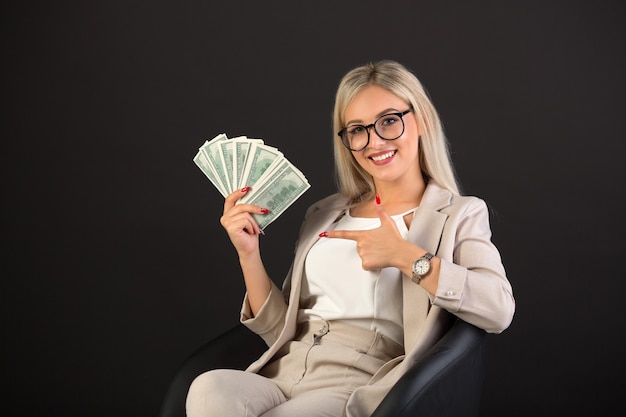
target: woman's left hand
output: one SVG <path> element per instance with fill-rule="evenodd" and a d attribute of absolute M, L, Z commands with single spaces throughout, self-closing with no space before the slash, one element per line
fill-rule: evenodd
<path fill-rule="evenodd" d="M 369 271 L 393 266 L 397 267 L 401 266 L 402 259 L 399 255 L 413 245 L 402 237 L 394 221 L 384 210 L 380 204 L 375 204 L 375 209 L 380 219 L 381 223 L 379 228 L 368 230 L 332 230 L 319 235 L 329 238 L 337 238 L 353 240 L 356 242 L 357 251 L 362 261 L 362 268 Z"/>

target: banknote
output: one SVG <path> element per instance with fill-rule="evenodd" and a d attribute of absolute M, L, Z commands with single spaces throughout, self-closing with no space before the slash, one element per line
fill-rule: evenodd
<path fill-rule="evenodd" d="M 243 181 L 244 177 L 243 176 L 244 170 L 248 160 L 248 158 L 251 153 L 250 148 L 254 143 L 259 144 L 263 144 L 263 140 L 259 139 L 245 138 L 246 139 L 233 138 L 234 146 L 233 173 L 234 181 L 233 185 L 234 189 L 240 189 L 247 185 Z"/>
<path fill-rule="evenodd" d="M 240 136 L 229 138 L 223 133 L 206 142 L 198 150 L 193 161 L 222 195 L 226 197 L 235 190 L 249 185 L 251 189 L 238 203 L 246 203 L 255 204 L 270 210 L 269 214 L 261 215 L 253 215 L 262 230 L 274 221 L 305 192 L 309 189 L 310 185 L 304 174 L 285 158 L 284 154 L 276 148 L 268 145 L 261 139 L 256 139 Z"/>
<path fill-rule="evenodd" d="M 267 181 L 257 189 L 253 188 L 250 193 L 240 200 L 241 203 L 255 204 L 269 209 L 269 213 L 264 215 L 256 214 L 252 214 L 262 231 L 264 229 L 277 218 L 290 206 L 306 191 L 310 188 L 308 181 L 289 161 L 284 161 L 274 172 L 271 181 Z"/>
<path fill-rule="evenodd" d="M 230 192 L 231 187 L 229 187 L 225 175 L 224 169 L 221 160 L 221 149 L 219 145 L 220 142 L 228 140 L 228 137 L 223 133 L 218 135 L 211 140 L 205 142 L 205 144 L 201 146 L 199 151 L 204 154 L 205 158 L 215 174 L 221 193 L 228 195 Z"/>
<path fill-rule="evenodd" d="M 246 165 L 243 170 L 242 179 L 244 186 L 250 186 L 257 183 L 267 171 L 268 173 L 272 172 L 275 167 L 279 165 L 284 156 L 278 149 L 264 144 L 258 144 L 254 143 L 249 149 L 250 155 L 248 156 Z"/>
<path fill-rule="evenodd" d="M 217 178 L 217 175 L 212 168 L 208 162 L 205 155 L 200 150 L 196 155 L 193 160 L 196 164 L 201 170 L 208 178 L 223 196 L 226 197 L 228 194 L 222 187 Z"/>

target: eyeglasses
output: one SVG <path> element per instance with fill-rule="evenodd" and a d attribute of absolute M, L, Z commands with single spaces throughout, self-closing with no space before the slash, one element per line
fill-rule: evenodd
<path fill-rule="evenodd" d="M 410 108 L 403 112 L 398 112 L 385 114 L 376 119 L 374 123 L 367 125 L 360 125 L 356 124 L 348 126 L 339 131 L 338 134 L 344 146 L 352 151 L 359 151 L 364 149 L 368 146 L 370 139 L 370 128 L 373 128 L 377 135 L 382 139 L 390 141 L 397 139 L 404 133 L 405 127 L 402 117 L 413 110 Z"/>

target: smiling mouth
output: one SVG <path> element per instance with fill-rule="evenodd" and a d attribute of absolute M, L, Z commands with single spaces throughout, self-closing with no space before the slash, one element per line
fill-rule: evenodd
<path fill-rule="evenodd" d="M 383 161 L 390 158 L 394 156 L 397 151 L 395 150 L 374 156 L 370 156 L 369 158 L 374 161 L 378 162 Z"/>

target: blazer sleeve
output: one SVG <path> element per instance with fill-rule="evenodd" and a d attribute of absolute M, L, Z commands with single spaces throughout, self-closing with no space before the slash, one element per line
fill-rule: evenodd
<path fill-rule="evenodd" d="M 489 222 L 489 212 L 484 201 L 475 197 L 466 197 L 464 208 L 448 226 L 449 230 L 446 233 L 453 242 L 451 260 L 444 255 L 441 259 L 441 267 L 437 292 L 431 301 L 436 305 L 449 311 L 464 320 L 491 333 L 501 333 L 511 324 L 515 308 L 515 303 L 510 282 L 507 278 L 500 254 L 491 240 L 492 235 Z"/>
<path fill-rule="evenodd" d="M 278 338 L 284 326 L 287 306 L 281 290 L 272 282 L 270 293 L 257 315 L 253 317 L 246 294 L 243 301 L 240 318 L 241 323 L 260 336 L 268 346 L 271 346 Z"/>
<path fill-rule="evenodd" d="M 247 295 L 245 295 L 241 310 L 240 321 L 251 330 L 259 335 L 270 346 L 278 339 L 284 328 L 286 319 L 286 315 L 290 301 L 289 299 L 294 265 L 293 260 L 291 266 L 283 282 L 281 290 L 272 280 L 270 293 L 257 315 L 254 318 L 250 308 Z M 307 224 L 307 220 L 311 214 L 317 212 L 321 208 L 327 205 L 329 201 L 333 201 L 338 197 L 334 196 L 330 196 L 310 206 L 307 210 L 299 230 L 298 237 L 294 246 L 294 254 L 297 252 L 299 243 Z"/>

